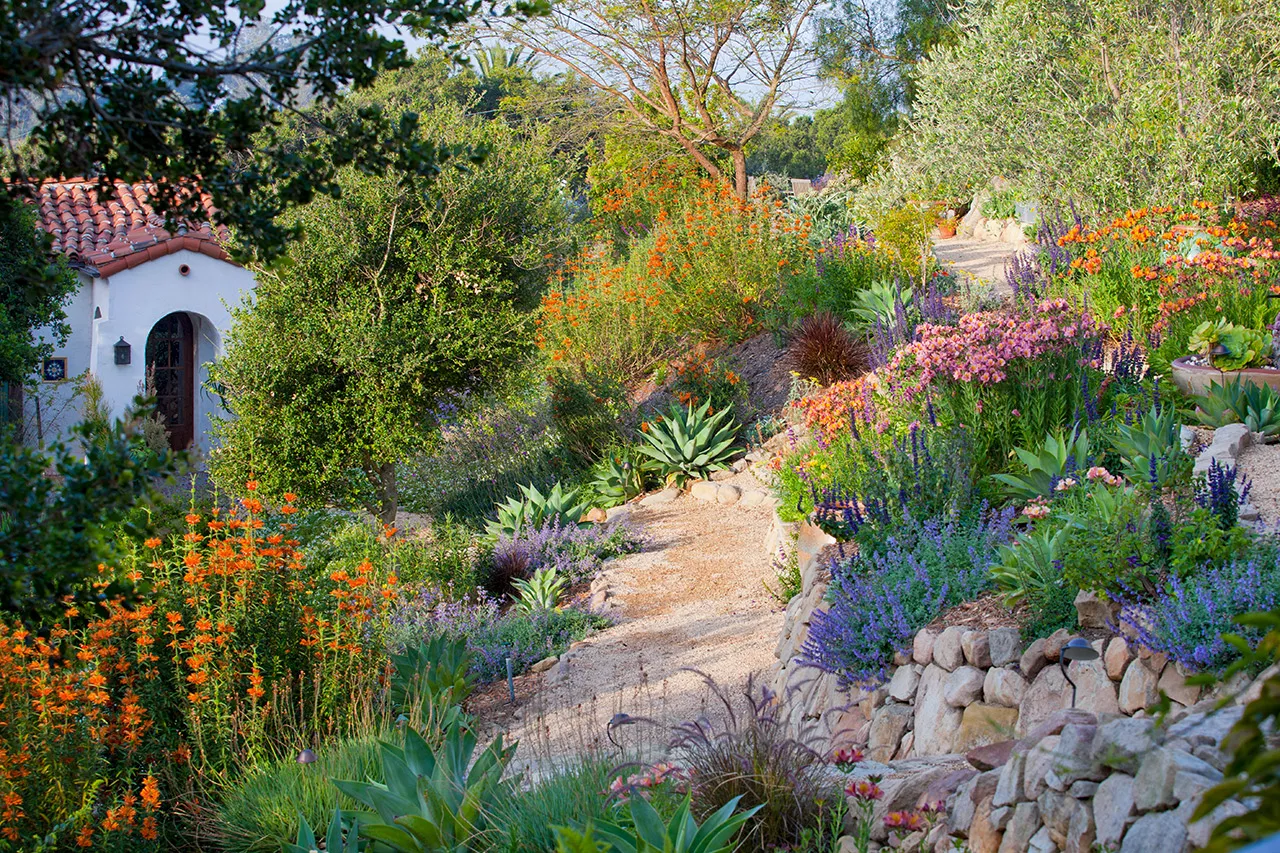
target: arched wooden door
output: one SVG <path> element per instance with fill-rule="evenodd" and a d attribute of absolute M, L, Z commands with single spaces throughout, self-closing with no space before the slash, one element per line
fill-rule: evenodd
<path fill-rule="evenodd" d="M 151 393 L 156 397 L 158 411 L 168 430 L 171 447 L 176 450 L 186 450 L 194 439 L 195 370 L 193 325 L 186 313 L 174 312 L 158 321 L 148 336 L 146 347 L 146 364 Z"/>

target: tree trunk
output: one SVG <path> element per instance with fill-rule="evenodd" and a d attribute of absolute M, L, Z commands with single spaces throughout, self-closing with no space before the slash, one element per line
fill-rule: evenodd
<path fill-rule="evenodd" d="M 380 466 L 378 473 L 379 487 L 380 519 L 386 526 L 394 523 L 398 509 L 398 488 L 394 463 L 388 462 Z"/>
<path fill-rule="evenodd" d="M 731 153 L 734 170 L 734 183 L 735 193 L 740 200 L 746 201 L 748 197 L 748 178 L 746 168 L 745 151 L 740 147 L 731 149 Z"/>

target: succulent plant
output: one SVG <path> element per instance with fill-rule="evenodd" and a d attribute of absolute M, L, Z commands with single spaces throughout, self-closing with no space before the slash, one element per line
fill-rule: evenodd
<path fill-rule="evenodd" d="M 713 471 L 728 469 L 728 460 L 733 454 L 738 427 L 731 417 L 731 409 L 723 409 L 711 414 L 709 401 L 697 408 L 673 406 L 668 414 L 648 424 L 647 431 L 641 432 L 644 443 L 637 448 L 638 452 L 655 461 L 658 473 L 667 483 L 682 486 L 690 479 L 706 479 Z"/>
<path fill-rule="evenodd" d="M 626 448 L 607 454 L 598 462 L 593 470 L 592 488 L 606 506 L 616 506 L 644 493 L 654 467 L 654 461 L 646 458 L 634 448 Z"/>
<path fill-rule="evenodd" d="M 1273 343 L 1271 333 L 1230 323 L 1221 318 L 1216 321 L 1207 320 L 1200 324 L 1193 332 L 1188 342 L 1188 349 L 1207 358 L 1212 366 L 1220 370 L 1236 370 L 1264 365 L 1270 357 Z"/>
<path fill-rule="evenodd" d="M 514 584 L 517 591 L 516 597 L 516 609 L 526 613 L 557 609 L 567 584 L 566 579 L 558 575 L 553 565 L 534 572 L 532 579 L 515 579 Z"/>
<path fill-rule="evenodd" d="M 902 286 L 891 280 L 875 281 L 869 288 L 856 292 L 849 313 L 857 325 L 873 328 L 877 322 L 887 325 L 892 324 L 896 317 L 899 304 L 905 310 L 909 309 L 913 301 L 914 289 L 909 286 Z"/>
<path fill-rule="evenodd" d="M 545 522 L 554 517 L 564 526 L 578 524 L 589 507 L 589 502 L 580 500 L 580 489 L 565 489 L 557 481 L 545 495 L 533 485 L 520 485 L 521 497 L 511 497 L 496 507 L 497 517 L 486 524 L 486 532 L 489 539 L 495 541 L 502 536 L 515 537 L 521 533 L 539 529 Z"/>
<path fill-rule="evenodd" d="M 1073 471 L 1083 471 L 1089 466 L 1090 444 L 1087 431 L 1077 427 L 1068 438 L 1061 433 L 1047 435 L 1039 447 L 1031 449 L 1015 447 L 1014 451 L 1025 466 L 1027 472 L 1023 475 L 1003 474 L 993 475 L 993 479 L 1002 484 L 1009 497 L 1023 499 L 1050 495 L 1055 484 Z"/>
<path fill-rule="evenodd" d="M 512 781 L 501 779 L 515 747 L 505 745 L 501 735 L 473 760 L 478 739 L 463 724 L 454 722 L 445 733 L 443 745 L 435 750 L 415 731 L 407 729 L 403 748 L 382 743 L 383 775 L 387 783 L 335 780 L 335 787 L 376 814 L 357 815 L 358 836 L 394 853 L 422 853 L 428 851 L 467 853 L 480 849 L 495 803 L 513 795 Z"/>
<path fill-rule="evenodd" d="M 403 652 L 390 654 L 393 670 L 388 687 L 391 704 L 405 713 L 414 702 L 430 703 L 433 708 L 442 709 L 448 705 L 460 706 L 474 689 L 475 675 L 471 672 L 473 659 L 463 639 L 451 640 L 439 635 L 430 641 L 406 648 Z"/>
<path fill-rule="evenodd" d="M 345 832 L 344 817 L 342 809 L 336 809 L 324 837 L 326 853 L 358 853 L 359 849 L 358 833 L 354 830 Z M 295 844 L 282 843 L 283 853 L 315 853 L 320 849 L 315 834 L 305 818 L 301 818 Z"/>
<path fill-rule="evenodd" d="M 1122 473 L 1131 483 L 1147 482 L 1161 488 L 1172 478 L 1188 469 L 1189 458 L 1182 448 L 1181 439 L 1182 424 L 1176 409 L 1172 406 L 1154 407 L 1133 425 L 1117 423 L 1110 441 L 1123 463 Z"/>
<path fill-rule="evenodd" d="M 615 853 L 728 853 L 736 848 L 732 840 L 739 829 L 764 806 L 757 806 L 739 814 L 733 814 L 741 797 L 736 797 L 712 814 L 699 826 L 690 814 L 691 802 L 687 796 L 669 822 L 664 823 L 657 811 L 643 797 L 635 796 L 630 801 L 630 826 L 602 822 L 595 825 L 594 830 L 611 844 Z"/>
<path fill-rule="evenodd" d="M 1252 432 L 1270 437 L 1280 435 L 1280 396 L 1270 386 L 1244 381 L 1238 376 L 1223 385 L 1212 381 L 1206 396 L 1199 399 L 1194 415 L 1200 423 L 1216 428 L 1230 423 L 1242 423 Z"/>

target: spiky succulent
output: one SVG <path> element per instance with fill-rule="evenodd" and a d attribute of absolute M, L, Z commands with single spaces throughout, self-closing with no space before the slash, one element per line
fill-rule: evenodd
<path fill-rule="evenodd" d="M 691 479 L 706 479 L 712 472 L 728 468 L 739 426 L 731 417 L 731 409 L 727 408 L 711 413 L 709 401 L 697 408 L 673 406 L 667 415 L 647 424 L 647 429 L 641 433 L 644 443 L 637 447 L 638 452 L 653 460 L 660 476 L 669 484 L 682 486 Z"/>
<path fill-rule="evenodd" d="M 1083 471 L 1089 467 L 1090 443 L 1086 430 L 1076 428 L 1069 437 L 1061 433 L 1047 435 L 1039 447 L 1030 449 L 1018 447 L 1013 449 L 1027 470 L 1024 474 L 997 474 L 992 477 L 1004 486 L 1007 494 L 1012 498 L 1025 499 L 1050 495 L 1055 484 L 1073 471 Z"/>
<path fill-rule="evenodd" d="M 486 530 L 489 540 L 495 541 L 502 536 L 514 537 L 521 533 L 539 529 L 550 519 L 557 518 L 562 526 L 579 524 L 583 516 L 589 508 L 589 502 L 581 499 L 579 488 L 564 489 L 558 481 L 544 494 L 533 485 L 520 485 L 520 497 L 511 497 L 496 507 L 497 517 L 486 524 Z"/>
<path fill-rule="evenodd" d="M 1233 423 L 1242 423 L 1252 432 L 1267 436 L 1280 435 L 1280 395 L 1269 386 L 1242 380 L 1238 375 L 1224 385 L 1212 381 L 1206 396 L 1197 400 L 1198 406 L 1194 413 L 1199 423 L 1216 428 Z"/>
<path fill-rule="evenodd" d="M 619 505 L 645 492 L 655 463 L 633 448 L 625 448 L 614 452 L 608 453 L 598 462 L 593 470 L 592 488 L 606 507 Z"/>

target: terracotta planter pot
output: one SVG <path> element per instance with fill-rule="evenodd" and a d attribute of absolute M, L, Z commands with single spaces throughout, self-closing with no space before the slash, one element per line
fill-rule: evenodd
<path fill-rule="evenodd" d="M 943 239 L 947 239 L 955 237 L 956 233 L 956 228 L 954 225 L 946 226 L 939 224 L 938 226 L 939 237 Z"/>
<path fill-rule="evenodd" d="M 1236 377 L 1240 377 L 1242 382 L 1248 382 L 1260 386 L 1265 385 L 1280 393 L 1280 370 L 1272 369 L 1254 368 L 1232 371 L 1224 371 L 1205 365 L 1190 364 L 1190 357 L 1183 357 L 1173 360 L 1171 370 L 1174 383 L 1184 393 L 1193 396 L 1207 396 L 1211 382 L 1223 385 L 1232 382 Z"/>

